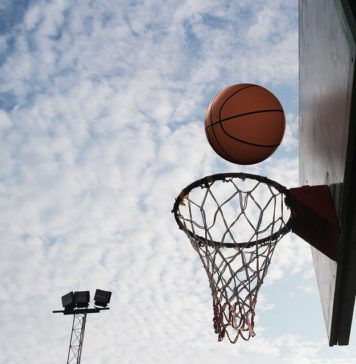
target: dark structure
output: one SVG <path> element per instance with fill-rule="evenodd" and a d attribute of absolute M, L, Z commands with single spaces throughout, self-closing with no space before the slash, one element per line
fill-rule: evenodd
<path fill-rule="evenodd" d="M 110 309 L 107 307 L 110 302 L 111 296 L 111 292 L 97 289 L 94 298 L 94 308 L 89 308 L 90 298 L 90 291 L 84 291 L 70 292 L 62 297 L 62 303 L 64 310 L 57 310 L 52 313 L 62 313 L 65 315 L 73 315 L 73 321 L 69 348 L 67 360 L 67 364 L 80 364 L 86 321 L 86 317 L 88 313 L 98 313 L 102 310 L 106 310 Z"/>

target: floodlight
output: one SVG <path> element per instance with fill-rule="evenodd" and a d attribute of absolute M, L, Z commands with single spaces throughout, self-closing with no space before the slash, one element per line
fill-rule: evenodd
<path fill-rule="evenodd" d="M 62 304 L 65 310 L 73 310 L 75 306 L 74 295 L 72 291 L 67 294 L 63 296 L 62 297 Z"/>
<path fill-rule="evenodd" d="M 62 297 L 62 303 L 65 310 L 56 310 L 52 313 L 62 313 L 65 315 L 73 315 L 73 321 L 67 363 L 75 363 L 79 364 L 81 356 L 83 343 L 86 320 L 87 314 L 98 313 L 104 310 L 109 310 L 107 306 L 110 301 L 111 296 L 111 292 L 100 290 L 97 289 L 95 293 L 95 307 L 91 308 L 89 308 L 90 296 L 90 291 L 82 291 L 70 292 Z"/>
<path fill-rule="evenodd" d="M 78 308 L 84 308 L 89 306 L 90 298 L 90 292 L 88 291 L 78 291 L 74 293 L 74 299 L 75 303 Z"/>
<path fill-rule="evenodd" d="M 95 306 L 98 306 L 105 307 L 109 304 L 111 297 L 112 292 L 96 289 L 94 300 L 95 302 L 94 301 Z"/>

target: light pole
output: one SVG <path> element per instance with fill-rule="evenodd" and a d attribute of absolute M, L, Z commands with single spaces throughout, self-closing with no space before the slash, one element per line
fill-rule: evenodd
<path fill-rule="evenodd" d="M 88 313 L 99 313 L 100 311 L 109 309 L 108 305 L 111 298 L 111 292 L 97 289 L 94 298 L 94 308 L 89 308 L 90 296 L 90 291 L 84 291 L 70 292 L 62 297 L 62 304 L 65 310 L 57 310 L 52 313 L 62 313 L 65 315 L 73 315 L 73 319 L 70 342 L 69 347 L 67 360 L 67 364 L 80 364 L 85 329 L 86 321 L 86 317 Z"/>

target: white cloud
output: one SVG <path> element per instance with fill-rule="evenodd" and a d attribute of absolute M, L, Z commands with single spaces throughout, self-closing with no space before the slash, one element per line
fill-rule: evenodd
<path fill-rule="evenodd" d="M 239 359 L 240 363 L 268 361 L 288 363 L 310 363 L 294 347 L 322 364 L 326 339 L 322 342 L 305 332 L 299 337 L 280 338 L 273 328 L 262 324 L 257 338 L 234 345 L 218 343 L 212 327 L 211 295 L 206 275 L 196 254 L 184 234 L 178 230 L 171 212 L 174 199 L 184 186 L 207 174 L 239 170 L 266 175 L 290 187 L 297 185 L 297 119 L 293 110 L 287 110 L 288 129 L 284 143 L 274 155 L 262 164 L 240 168 L 218 158 L 207 143 L 203 129 L 203 114 L 212 96 L 228 84 L 242 82 L 258 82 L 275 89 L 294 89 L 297 75 L 296 1 L 239 2 L 233 6 L 228 2 L 199 1 L 93 2 L 82 1 L 75 4 L 65 0 L 54 2 L 31 2 L 21 20 L 8 29 L 1 44 L 12 44 L 12 50 L 2 45 L 1 92 L 11 95 L 13 103 L 5 101 L 0 115 L 1 145 L 0 220 L 1 238 L 0 273 L 3 289 L 0 294 L 1 324 L 6 335 L 0 343 L 0 363 L 42 362 L 51 363 L 65 360 L 70 331 L 71 318 L 50 313 L 60 306 L 60 296 L 71 290 L 103 288 L 113 291 L 111 310 L 97 315 L 89 315 L 82 359 L 87 363 L 158 363 L 219 363 Z M 308 247 L 289 235 L 277 246 L 261 301 L 261 316 L 274 310 L 275 305 L 269 293 L 275 283 L 298 277 L 299 294 L 312 287 L 311 262 Z M 273 23 L 259 17 L 261 5 L 264 14 L 273 15 Z M 351 357 L 347 350 L 344 354 L 345 364 Z M 329 363 L 338 362 L 333 356 Z"/>
<path fill-rule="evenodd" d="M 2 110 L 0 110 L 0 130 L 4 131 L 3 132 L 10 127 L 12 123 L 11 122 L 10 118 L 7 113 Z"/>

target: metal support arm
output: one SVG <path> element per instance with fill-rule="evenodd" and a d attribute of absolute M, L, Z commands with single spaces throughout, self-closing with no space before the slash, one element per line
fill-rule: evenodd
<path fill-rule="evenodd" d="M 286 201 L 290 208 L 292 213 L 291 225 L 292 231 L 297 235 L 334 261 L 337 261 L 338 251 L 338 244 L 341 234 L 341 229 L 335 209 L 333 199 L 328 185 L 319 185 L 317 186 L 305 186 L 297 188 L 293 188 L 289 189 Z"/>

